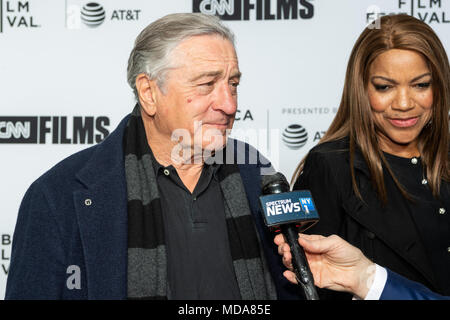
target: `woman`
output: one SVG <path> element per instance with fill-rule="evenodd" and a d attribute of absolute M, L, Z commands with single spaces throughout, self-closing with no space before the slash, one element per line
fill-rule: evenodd
<path fill-rule="evenodd" d="M 324 137 L 299 165 L 293 177 L 294 189 L 311 189 L 321 220 L 308 233 L 326 235 L 337 234 L 362 250 L 364 254 L 374 261 L 412 280 L 420 282 L 442 295 L 450 295 L 450 232 L 449 135 L 450 71 L 448 57 L 440 41 L 432 29 L 421 21 L 406 15 L 382 16 L 379 29 L 366 28 L 356 42 L 349 61 L 341 103 L 336 116 Z M 322 292 L 322 298 L 330 295 L 337 299 L 337 293 Z"/>

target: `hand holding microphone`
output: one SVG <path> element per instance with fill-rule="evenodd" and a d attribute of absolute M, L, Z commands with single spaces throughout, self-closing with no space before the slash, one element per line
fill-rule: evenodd
<path fill-rule="evenodd" d="M 365 257 L 361 251 L 336 235 L 325 237 L 318 235 L 308 235 L 300 234 L 298 240 L 300 245 L 304 248 L 317 287 L 340 291 L 350 292 L 363 299 L 365 298 L 372 284 L 375 270 L 375 264 Z M 286 271 L 284 275 L 290 282 L 297 283 L 295 275 L 292 271 L 292 258 L 290 247 L 281 234 L 277 235 L 274 241 L 278 246 L 278 253 L 283 256 L 283 262 L 290 271 Z"/>
<path fill-rule="evenodd" d="M 285 177 L 280 172 L 272 175 L 263 176 L 262 183 L 262 195 L 260 201 L 264 214 L 264 221 L 266 225 L 272 229 L 281 230 L 287 241 L 291 249 L 293 269 L 298 282 L 303 288 L 305 295 L 308 300 L 319 300 L 318 294 L 314 285 L 314 279 L 309 268 L 304 251 L 298 242 L 298 231 L 305 230 L 317 222 L 319 217 L 314 205 L 310 192 L 306 190 L 289 192 L 289 185 Z"/>

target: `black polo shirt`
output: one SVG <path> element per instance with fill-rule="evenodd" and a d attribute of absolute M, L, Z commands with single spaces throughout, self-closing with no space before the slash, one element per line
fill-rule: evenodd
<path fill-rule="evenodd" d="M 165 238 L 167 251 L 168 299 L 223 299 L 232 300 L 241 298 L 233 266 L 225 217 L 224 200 L 217 175 L 222 165 L 217 164 L 204 165 L 200 178 L 192 193 L 184 185 L 173 166 L 165 167 L 158 163 L 152 153 L 151 155 L 161 201 Z"/>

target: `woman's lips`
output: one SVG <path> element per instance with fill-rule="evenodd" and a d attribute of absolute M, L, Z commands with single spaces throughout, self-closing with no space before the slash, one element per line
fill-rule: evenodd
<path fill-rule="evenodd" d="M 388 119 L 388 120 L 393 126 L 402 128 L 406 128 L 414 126 L 418 121 L 419 117 L 411 117 L 413 118 L 399 119 Z"/>

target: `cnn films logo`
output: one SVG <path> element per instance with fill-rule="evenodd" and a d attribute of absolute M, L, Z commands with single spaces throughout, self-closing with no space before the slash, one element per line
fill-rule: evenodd
<path fill-rule="evenodd" d="M 446 24 L 450 23 L 450 1 L 446 0 L 396 0 L 392 2 L 396 5 L 390 8 L 380 8 L 380 6 L 374 5 L 367 8 L 366 13 L 366 21 L 371 27 L 375 28 L 379 27 L 375 20 L 382 16 L 401 13 L 410 15 L 428 24 Z"/>
<path fill-rule="evenodd" d="M 104 140 L 109 134 L 108 126 L 110 125 L 110 121 L 108 117 L 101 116 L 97 117 L 86 116 L 86 117 L 77 116 L 72 118 L 70 123 L 68 117 L 62 116 L 42 116 L 38 117 L 34 116 L 23 117 L 17 116 L 0 116 L 0 143 L 23 144 L 44 144 L 48 143 L 57 144 L 89 144 L 98 143 Z"/>
<path fill-rule="evenodd" d="M 309 19 L 314 18 L 314 6 L 311 0 L 225 0 L 193 0 L 193 12 L 197 12 L 219 16 L 222 20 L 248 20 L 252 19 L 261 20 L 286 20 Z"/>
<path fill-rule="evenodd" d="M 42 27 L 37 21 L 38 20 L 33 13 L 33 8 L 31 4 L 35 4 L 30 1 L 26 1 L 0 0 L 0 33 L 4 32 L 7 29 L 13 30 L 14 29 L 34 29 Z"/>
<path fill-rule="evenodd" d="M 107 22 L 134 22 L 139 21 L 141 13 L 141 9 L 131 8 L 126 8 L 106 9 L 102 3 L 90 1 L 70 0 L 66 4 L 66 27 L 69 29 L 80 29 L 83 27 L 92 28 L 96 28 Z"/>

